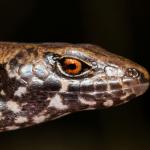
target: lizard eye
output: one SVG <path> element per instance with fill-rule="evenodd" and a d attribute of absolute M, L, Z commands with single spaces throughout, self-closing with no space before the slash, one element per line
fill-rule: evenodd
<path fill-rule="evenodd" d="M 86 73 L 90 70 L 91 66 L 83 61 L 80 60 L 75 58 L 67 57 L 63 57 L 65 58 L 60 59 L 59 64 L 59 68 L 62 74 L 63 73 L 65 75 L 73 77 L 82 75 Z"/>
<path fill-rule="evenodd" d="M 63 63 L 63 67 L 66 73 L 73 75 L 79 74 L 81 72 L 82 68 L 82 63 L 79 61 L 75 59 L 69 58 L 68 58 L 64 60 Z"/>

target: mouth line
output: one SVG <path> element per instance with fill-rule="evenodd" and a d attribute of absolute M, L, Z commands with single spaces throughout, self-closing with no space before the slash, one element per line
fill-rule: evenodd
<path fill-rule="evenodd" d="M 97 94 L 110 93 L 121 91 L 123 91 L 127 90 L 141 87 L 142 90 L 142 88 L 145 89 L 140 92 L 145 91 L 147 90 L 149 86 L 149 82 L 146 83 L 143 83 L 131 86 L 125 88 L 121 88 L 109 90 L 103 91 L 95 91 L 97 90 L 91 91 L 81 91 L 83 92 L 79 91 L 72 91 L 60 92 L 57 93 L 61 94 L 65 94 L 63 93 L 68 94 L 74 94 L 72 93 L 77 94 L 92 94 L 90 95 L 94 94 L 93 95 Z M 56 93 L 56 91 L 53 91 L 53 93 Z"/>

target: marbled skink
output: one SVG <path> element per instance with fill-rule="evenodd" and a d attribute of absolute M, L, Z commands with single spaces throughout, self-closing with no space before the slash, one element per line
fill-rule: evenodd
<path fill-rule="evenodd" d="M 0 131 L 12 130 L 29 126 L 57 118 L 59 117 L 73 112 L 91 109 L 107 108 L 125 103 L 133 98 L 143 94 L 149 88 L 149 74 L 143 67 L 127 59 L 109 52 L 97 46 L 86 44 L 49 43 L 37 44 L 14 43 L 4 42 L 0 42 Z"/>

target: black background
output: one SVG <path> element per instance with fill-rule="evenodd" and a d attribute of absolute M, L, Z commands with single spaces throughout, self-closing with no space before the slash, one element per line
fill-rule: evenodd
<path fill-rule="evenodd" d="M 0 41 L 7 41 L 30 42 L 57 42 L 86 43 L 91 43 L 99 45 L 115 53 L 122 55 L 131 59 L 146 67 L 149 71 L 150 67 L 150 57 L 149 53 L 150 49 L 150 4 L 145 0 L 64 0 L 51 0 L 47 1 L 37 0 L 0 0 Z M 146 150 L 150 149 L 150 100 L 149 91 L 143 95 L 124 105 L 118 107 L 105 110 L 101 110 L 82 112 L 73 114 L 51 122 L 28 128 L 10 132 L 0 133 L 0 149 L 5 150 L 84 150 Z"/>

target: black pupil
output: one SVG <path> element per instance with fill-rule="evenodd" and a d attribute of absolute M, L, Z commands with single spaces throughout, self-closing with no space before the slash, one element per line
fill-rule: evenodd
<path fill-rule="evenodd" d="M 76 65 L 74 64 L 69 64 L 68 66 L 67 64 L 67 69 L 71 69 L 72 70 L 76 69 Z"/>

